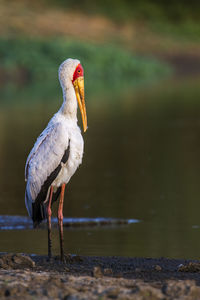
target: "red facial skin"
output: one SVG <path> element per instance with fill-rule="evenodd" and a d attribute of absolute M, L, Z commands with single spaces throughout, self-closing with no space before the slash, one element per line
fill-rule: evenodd
<path fill-rule="evenodd" d="M 81 64 L 77 64 L 79 65 L 77 66 L 73 75 L 73 78 L 72 83 L 79 77 L 83 76 L 84 75 L 84 71 L 82 65 Z"/>

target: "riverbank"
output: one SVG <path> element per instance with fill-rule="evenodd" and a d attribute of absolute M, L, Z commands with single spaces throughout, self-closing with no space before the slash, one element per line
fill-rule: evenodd
<path fill-rule="evenodd" d="M 160 299 L 200 299 L 200 262 L 195 261 L 161 258 L 156 259 L 150 258 L 102 257 L 71 256 L 71 255 L 66 256 L 66 264 L 60 262 L 58 257 L 54 257 L 50 263 L 46 256 L 27 255 L 17 254 L 4 254 L 0 254 L 0 295 L 1 299 L 7 298 L 12 299 L 74 299 Z"/>
<path fill-rule="evenodd" d="M 147 1 L 138 1 L 138 3 L 116 3 L 109 2 L 103 3 L 100 1 L 93 3 L 88 2 L 78 3 L 71 1 L 48 1 L 12 0 L 12 4 L 8 6 L 6 0 L 0 1 L 1 23 L 0 35 L 6 37 L 17 37 L 26 36 L 34 38 L 43 37 L 56 37 L 73 38 L 80 41 L 95 42 L 99 44 L 112 44 L 129 49 L 135 53 L 153 55 L 199 55 L 200 44 L 199 37 L 200 28 L 198 14 L 198 3 L 197 6 L 181 2 L 180 5 L 166 6 L 163 2 L 151 5 L 151 0 Z"/>

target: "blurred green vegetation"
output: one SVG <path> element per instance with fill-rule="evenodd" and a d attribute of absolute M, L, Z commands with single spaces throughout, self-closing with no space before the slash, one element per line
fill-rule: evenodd
<path fill-rule="evenodd" d="M 79 0 L 75 1 L 71 0 L 66 1 L 64 0 L 50 0 L 51 5 L 60 6 L 67 10 L 79 11 L 89 15 L 102 15 L 112 19 L 118 22 L 126 22 L 139 21 L 146 24 L 147 23 L 156 31 L 168 32 L 168 33 L 199 38 L 200 34 L 200 21 L 199 17 L 200 7 L 200 2 L 193 0 L 189 1 L 183 0 L 170 0 L 166 1 L 146 0 L 98 0 L 94 1 L 86 0 Z"/>
<path fill-rule="evenodd" d="M 188 18 L 199 21 L 199 16 L 200 2 L 192 0 L 191 1 L 183 0 L 170 0 L 166 1 L 144 0 L 98 0 L 94 1 L 86 0 L 79 0 L 75 1 L 71 0 L 50 0 L 51 3 L 55 5 L 62 5 L 63 7 L 70 8 L 83 11 L 89 14 L 103 14 L 108 16 L 114 18 L 119 21 L 122 20 L 133 20 L 133 18 L 141 19 L 154 20 L 169 20 L 173 22 L 183 21 Z"/>
<path fill-rule="evenodd" d="M 99 91 L 106 90 L 106 94 L 114 90 L 118 93 L 125 87 L 131 87 L 142 82 L 151 81 L 169 75 L 172 70 L 166 63 L 161 62 L 156 59 L 133 55 L 127 51 L 115 47 L 111 45 L 98 46 L 90 43 L 61 39 L 29 39 L 25 38 L 15 39 L 0 38 L 1 73 L 3 74 L 1 80 L 4 84 L 1 90 L 1 99 L 13 99 L 12 94 L 19 95 L 23 98 L 29 93 L 29 99 L 34 94 L 30 90 L 30 85 L 32 91 L 36 91 L 41 96 L 56 94 L 59 88 L 57 71 L 59 66 L 62 61 L 70 57 L 80 59 L 85 69 L 85 82 L 87 94 L 92 95 Z M 18 87 L 23 86 L 23 92 L 17 93 Z"/>

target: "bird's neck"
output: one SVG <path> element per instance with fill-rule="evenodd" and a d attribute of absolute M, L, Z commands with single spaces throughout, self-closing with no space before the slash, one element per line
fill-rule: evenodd
<path fill-rule="evenodd" d="M 75 93 L 74 88 L 72 84 L 73 83 L 69 84 L 67 88 L 63 87 L 63 103 L 60 109 L 60 111 L 65 117 L 75 121 L 77 121 L 77 102 Z"/>

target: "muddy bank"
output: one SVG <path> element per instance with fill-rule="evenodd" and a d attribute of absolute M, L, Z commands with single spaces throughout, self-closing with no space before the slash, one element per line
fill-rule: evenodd
<path fill-rule="evenodd" d="M 1 254 L 0 256 L 0 298 L 19 299 L 66 299 L 70 300 L 83 299 L 182 299 L 200 299 L 200 262 L 196 261 L 165 259 L 167 258 L 154 259 L 150 258 L 101 257 L 67 256 L 65 265 L 59 261 L 58 257 L 54 257 L 50 263 L 46 256 L 32 256 L 17 254 Z"/>

